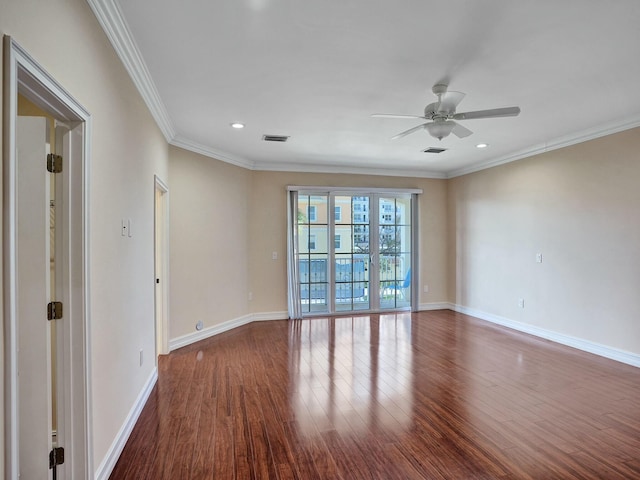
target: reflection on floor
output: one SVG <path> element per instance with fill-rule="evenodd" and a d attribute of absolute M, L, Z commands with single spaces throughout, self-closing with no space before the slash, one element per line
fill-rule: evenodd
<path fill-rule="evenodd" d="M 410 427 L 412 415 L 412 379 L 411 314 L 407 313 L 336 318 L 322 318 L 293 322 L 289 338 L 290 367 L 289 375 L 291 402 L 299 418 L 298 425 L 308 435 L 332 429 L 342 434 L 349 431 L 357 435 L 362 432 L 382 428 L 397 432 Z"/>

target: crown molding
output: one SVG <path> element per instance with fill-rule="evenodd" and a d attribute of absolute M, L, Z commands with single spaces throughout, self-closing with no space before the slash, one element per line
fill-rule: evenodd
<path fill-rule="evenodd" d="M 232 164 L 236 166 L 251 170 L 255 170 L 255 163 L 247 159 L 225 152 L 213 149 L 206 145 L 200 144 L 177 134 L 173 139 L 169 141 L 169 144 L 201 155 Z"/>
<path fill-rule="evenodd" d="M 171 141 L 175 135 L 174 127 L 133 37 L 121 11 L 117 3 L 113 0 L 86 0 L 90 7 L 141 95 L 167 142 Z"/>
<path fill-rule="evenodd" d="M 497 166 L 528 158 L 537 155 L 588 141 L 634 128 L 640 127 L 640 117 L 636 117 L 620 122 L 612 122 L 606 125 L 557 138 L 544 144 L 535 145 L 527 149 L 492 160 L 475 164 L 471 166 L 447 172 L 446 178 L 452 178 L 480 171 Z"/>
<path fill-rule="evenodd" d="M 169 143 L 173 146 L 240 167 L 255 171 L 272 171 L 283 172 L 316 173 L 357 174 L 387 176 L 412 177 L 442 179 L 447 179 L 446 173 L 414 169 L 393 169 L 315 164 L 263 163 L 257 163 L 229 153 L 215 150 L 208 146 L 193 141 L 177 134 Z"/>
<path fill-rule="evenodd" d="M 427 170 L 404 168 L 379 168 L 335 165 L 313 164 L 297 164 L 293 165 L 284 163 L 260 163 L 255 166 L 254 170 L 265 171 L 277 171 L 290 172 L 313 173 L 355 174 L 384 176 L 413 177 L 437 179 L 444 179 L 448 178 L 445 173 Z"/>

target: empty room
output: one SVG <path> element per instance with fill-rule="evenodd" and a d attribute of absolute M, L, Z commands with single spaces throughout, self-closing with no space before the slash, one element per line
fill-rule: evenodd
<path fill-rule="evenodd" d="M 156 2 L 149 0 L 0 0 L 3 86 L 2 107 L 2 424 L 0 468 L 6 479 L 602 479 L 640 479 L 640 187 L 640 5 L 637 1 L 481 2 L 226 0 L 207 2 Z"/>

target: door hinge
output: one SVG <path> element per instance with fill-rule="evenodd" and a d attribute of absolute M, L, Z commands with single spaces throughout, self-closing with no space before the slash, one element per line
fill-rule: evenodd
<path fill-rule="evenodd" d="M 64 448 L 60 447 L 52 449 L 49 455 L 49 464 L 51 469 L 55 467 L 64 463 Z"/>
<path fill-rule="evenodd" d="M 48 320 L 54 320 L 61 319 L 63 314 L 63 306 L 62 302 L 50 302 L 47 306 L 47 316 Z"/>
<path fill-rule="evenodd" d="M 62 165 L 63 161 L 62 156 L 53 154 L 47 154 L 47 170 L 52 173 L 58 173 L 62 172 Z"/>

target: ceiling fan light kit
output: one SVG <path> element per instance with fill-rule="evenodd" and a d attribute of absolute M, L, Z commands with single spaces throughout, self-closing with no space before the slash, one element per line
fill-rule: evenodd
<path fill-rule="evenodd" d="M 520 107 L 509 107 L 469 112 L 456 113 L 456 108 L 465 96 L 463 92 L 448 91 L 448 86 L 444 84 L 437 84 L 433 86 L 432 91 L 438 100 L 426 106 L 424 110 L 424 116 L 388 114 L 373 114 L 372 117 L 395 118 L 409 118 L 429 120 L 430 121 L 397 134 L 392 139 L 401 138 L 422 129 L 427 130 L 431 136 L 441 140 L 452 133 L 460 139 L 472 135 L 472 131 L 453 120 L 461 120 L 517 116 L 520 112 Z"/>

